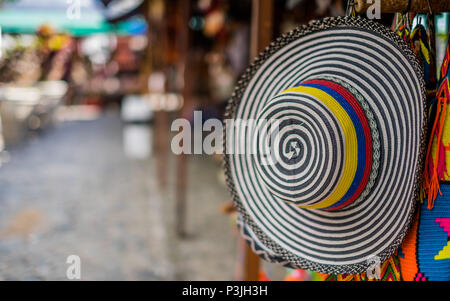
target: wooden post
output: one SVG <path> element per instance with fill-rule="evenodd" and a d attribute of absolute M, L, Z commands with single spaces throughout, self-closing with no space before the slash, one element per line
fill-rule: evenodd
<path fill-rule="evenodd" d="M 151 24 L 150 1 L 146 1 L 143 6 L 144 14 L 143 14 L 147 24 L 147 45 L 145 50 L 144 59 L 144 63 L 140 67 L 140 77 L 139 79 L 141 88 L 140 89 L 142 94 L 148 94 L 148 79 L 151 73 L 152 67 L 152 63 L 153 59 L 152 57 L 153 53 L 152 48 L 152 35 Z"/>
<path fill-rule="evenodd" d="M 164 194 L 166 192 L 168 180 L 168 165 L 170 148 L 169 134 L 170 133 L 168 112 L 164 108 L 160 108 L 160 110 L 155 113 L 155 130 L 157 154 L 157 168 L 159 185 Z M 164 17 L 159 22 L 160 27 L 158 41 L 156 41 L 159 57 L 155 57 L 155 59 L 161 60 L 160 70 L 165 76 L 166 80 L 163 93 L 167 93 L 168 91 L 167 81 L 168 77 L 168 65 L 169 61 L 168 56 L 170 49 L 168 34 L 168 21 L 167 16 L 169 12 L 168 9 L 168 5 L 164 0 Z"/>
<path fill-rule="evenodd" d="M 269 45 L 272 40 L 273 36 L 273 16 L 274 0 L 252 0 L 252 12 L 251 29 L 251 33 L 250 60 L 253 60 L 263 49 Z"/>
<path fill-rule="evenodd" d="M 178 11 L 181 21 L 179 24 L 179 37 L 178 41 L 180 50 L 180 63 L 179 70 L 184 71 L 184 81 L 182 93 L 184 101 L 181 111 L 181 118 L 188 118 L 190 111 L 190 102 L 191 94 L 189 56 L 189 28 L 188 26 L 190 14 L 190 0 L 178 0 Z M 176 232 L 179 237 L 184 237 L 187 235 L 186 226 L 186 198 L 187 190 L 188 154 L 182 154 L 177 157 L 176 197 L 176 206 L 175 210 L 176 224 Z"/>
<path fill-rule="evenodd" d="M 273 31 L 273 16 L 274 0 L 252 0 L 252 10 L 251 31 L 250 60 L 253 60 L 263 49 L 269 45 L 272 39 Z M 245 244 L 244 250 L 245 254 L 244 253 L 243 281 L 258 281 L 259 275 L 260 259 L 241 238 L 239 244 Z"/>
<path fill-rule="evenodd" d="M 145 53 L 144 63 L 140 68 L 140 75 L 141 92 L 144 94 L 155 92 L 162 93 L 167 91 L 150 91 L 148 85 L 149 78 L 152 72 L 164 72 L 165 64 L 167 60 L 164 53 L 168 46 L 167 39 L 167 25 L 164 18 L 156 19 L 152 15 L 152 6 L 157 0 L 143 2 L 144 16 L 147 22 L 148 27 L 148 31 L 147 35 L 148 43 Z M 168 115 L 166 111 L 159 109 L 154 113 L 154 134 L 156 165 L 156 171 L 159 188 L 164 192 L 167 187 L 167 180 L 168 176 L 167 169 L 168 162 L 169 142 L 168 135 L 169 131 L 168 122 Z"/>

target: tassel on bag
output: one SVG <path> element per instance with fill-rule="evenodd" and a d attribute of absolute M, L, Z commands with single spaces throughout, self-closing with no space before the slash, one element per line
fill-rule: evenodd
<path fill-rule="evenodd" d="M 439 183 L 440 181 L 445 180 L 450 177 L 448 173 L 446 161 L 446 152 L 450 150 L 450 143 L 445 146 L 443 139 L 446 133 L 447 109 L 447 105 L 450 98 L 449 69 L 450 55 L 450 35 L 445 55 L 442 65 L 440 73 L 441 78 L 439 88 L 435 100 L 434 98 L 435 103 L 430 105 L 432 109 L 434 105 L 435 110 L 430 117 L 433 122 L 432 128 L 430 134 L 425 161 L 425 166 L 423 178 L 423 185 L 421 189 L 421 196 L 428 196 L 428 208 L 429 210 L 433 209 L 435 200 L 438 194 L 442 194 Z"/>
<path fill-rule="evenodd" d="M 446 149 L 442 141 L 443 131 L 447 115 L 447 104 L 450 98 L 449 81 L 447 76 L 442 83 L 439 89 L 435 120 L 431 131 L 432 135 L 428 144 L 425 166 L 426 165 L 424 178 L 426 187 L 428 192 L 428 209 L 432 209 L 434 206 L 434 202 L 439 192 L 442 195 L 438 181 L 445 180 L 445 174 L 448 175 L 446 167 L 445 156 L 445 151 Z M 436 148 L 435 159 L 433 163 L 432 149 L 435 138 L 437 147 Z"/>

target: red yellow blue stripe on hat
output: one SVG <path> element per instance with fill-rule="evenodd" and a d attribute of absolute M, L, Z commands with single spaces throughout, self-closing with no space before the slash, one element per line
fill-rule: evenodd
<path fill-rule="evenodd" d="M 332 210 L 337 210 L 345 207 L 357 200 L 363 191 L 369 179 L 372 163 L 372 139 L 369 124 L 363 109 L 354 96 L 350 92 L 340 85 L 332 81 L 320 79 L 307 81 L 283 92 L 296 92 L 309 94 L 317 98 L 330 109 L 338 120 L 345 136 L 345 147 L 346 151 L 344 168 L 341 179 L 333 192 L 324 200 L 316 204 L 307 206 L 301 206 L 302 208 Z"/>

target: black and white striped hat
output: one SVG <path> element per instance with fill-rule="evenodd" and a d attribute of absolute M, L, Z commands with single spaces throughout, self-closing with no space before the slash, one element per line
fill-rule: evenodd
<path fill-rule="evenodd" d="M 286 265 L 330 274 L 355 273 L 365 272 L 374 256 L 382 262 L 391 256 L 403 240 L 412 218 L 421 171 L 426 119 L 423 75 L 413 53 L 404 42 L 389 29 L 375 22 L 361 18 L 339 17 L 325 19 L 302 26 L 276 40 L 256 59 L 240 80 L 227 109 L 227 126 L 223 134 L 226 153 L 224 160 L 228 184 L 241 219 L 240 228 L 260 256 Z"/>

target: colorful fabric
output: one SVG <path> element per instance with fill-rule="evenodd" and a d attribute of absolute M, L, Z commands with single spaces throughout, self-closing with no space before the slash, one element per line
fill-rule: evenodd
<path fill-rule="evenodd" d="M 371 279 L 364 273 L 353 275 L 328 275 L 325 281 L 400 281 L 402 280 L 401 276 L 399 259 L 395 254 L 380 266 L 380 278 L 376 280 L 376 277 Z"/>
<path fill-rule="evenodd" d="M 441 79 L 445 78 L 447 74 L 449 69 L 450 57 L 450 34 L 447 44 L 446 50 L 441 68 L 440 73 L 440 77 Z"/>
<path fill-rule="evenodd" d="M 450 240 L 449 240 L 446 246 L 440 251 L 438 255 L 435 256 L 435 260 L 441 260 L 450 259 Z M 447 234 L 450 239 L 450 218 L 437 218 L 435 222 L 440 224 L 440 225 L 444 230 Z"/>
<path fill-rule="evenodd" d="M 396 31 L 399 36 L 404 41 L 408 43 L 410 42 L 410 32 L 404 24 L 403 24 L 399 26 Z"/>
<path fill-rule="evenodd" d="M 447 47 L 440 74 L 441 78 L 439 88 L 435 98 L 429 102 L 429 130 L 430 136 L 427 142 L 428 146 L 426 156 L 422 190 L 422 195 L 425 199 L 418 212 L 411 230 L 399 250 L 402 274 L 403 278 L 408 281 L 427 281 L 450 280 L 450 186 L 446 184 L 440 184 L 441 181 L 450 181 L 450 120 L 448 116 L 450 111 L 447 107 L 450 96 L 449 74 L 450 42 Z M 422 62 L 426 62 L 427 47 L 422 53 Z M 423 35 L 423 29 L 420 29 L 421 35 Z"/>
<path fill-rule="evenodd" d="M 298 269 L 288 269 L 284 281 L 322 281 L 324 280 L 323 275 L 315 272 Z"/>
<path fill-rule="evenodd" d="M 431 137 L 428 143 L 428 147 L 426 156 L 424 178 L 424 185 L 429 201 L 429 209 L 433 208 L 434 201 L 439 193 L 441 194 L 439 183 L 441 181 L 449 181 L 450 177 L 449 173 L 450 167 L 450 119 L 448 116 L 450 111 L 447 107 L 450 96 L 450 90 L 449 79 L 448 74 L 443 80 L 440 86 L 437 98 L 432 105 L 432 109 L 434 113 L 434 122 L 431 131 Z"/>
<path fill-rule="evenodd" d="M 435 98 L 430 102 L 429 117 L 430 122 L 429 126 L 430 134 L 426 156 L 425 167 L 423 179 L 423 191 L 427 193 L 429 209 L 433 208 L 434 201 L 440 192 L 439 181 L 450 181 L 450 118 L 448 118 L 450 111 L 447 107 L 450 97 L 450 86 L 449 82 L 450 74 L 449 70 L 450 46 L 450 39 L 447 45 L 446 54 L 441 69 L 441 78 L 439 88 Z"/>
<path fill-rule="evenodd" d="M 428 32 L 420 23 L 410 34 L 403 30 L 399 30 L 399 35 L 403 36 L 410 44 L 419 61 L 424 72 L 429 108 L 428 113 L 429 121 L 428 128 L 429 134 L 422 188 L 420 195 L 422 199 L 427 198 L 418 211 L 413 224 L 399 251 L 403 279 L 409 281 L 444 280 L 449 271 L 447 264 L 450 253 L 450 247 L 447 234 L 448 222 L 446 204 L 440 199 L 445 197 L 448 187 L 440 187 L 439 181 L 448 181 L 450 177 L 448 173 L 450 165 L 450 123 L 447 118 L 448 114 L 447 104 L 450 99 L 449 74 L 450 44 L 447 45 L 446 54 L 440 72 L 440 81 L 439 88 L 436 92 L 437 84 L 435 54 L 434 23 L 429 21 Z M 439 233 L 438 227 L 442 227 Z"/>
<path fill-rule="evenodd" d="M 419 60 L 422 66 L 424 72 L 424 76 L 426 84 L 427 93 L 428 97 L 434 97 L 436 90 L 437 79 L 436 78 L 436 70 L 434 58 L 430 45 L 431 42 L 430 37 L 427 31 L 423 25 L 419 24 L 414 29 L 411 33 L 410 41 L 412 48 Z"/>
<path fill-rule="evenodd" d="M 420 207 L 411 230 L 400 248 L 399 253 L 402 276 L 405 281 L 450 281 L 450 185 L 442 184 L 441 187 L 442 196 L 439 195 L 434 202 L 433 208 L 429 210 L 428 199 Z"/>
<path fill-rule="evenodd" d="M 417 257 L 417 232 L 419 223 L 420 211 L 419 209 L 409 232 L 402 244 L 398 252 L 401 270 L 401 274 L 404 281 L 415 281 L 418 274 L 419 273 Z"/>
<path fill-rule="evenodd" d="M 258 274 L 258 281 L 271 281 L 271 280 L 268 276 L 266 272 L 262 269 L 261 268 Z"/>
<path fill-rule="evenodd" d="M 441 185 L 442 196 L 439 195 L 435 200 L 433 209 L 429 211 L 427 201 L 422 205 L 418 230 L 417 243 L 417 255 L 419 271 L 427 279 L 431 281 L 450 281 L 449 231 L 450 233 L 450 185 Z"/>

